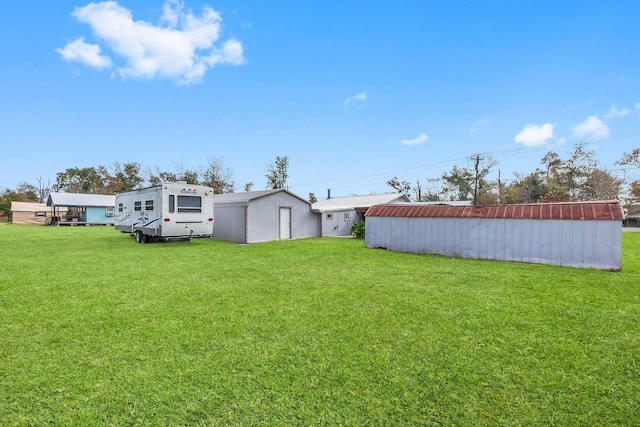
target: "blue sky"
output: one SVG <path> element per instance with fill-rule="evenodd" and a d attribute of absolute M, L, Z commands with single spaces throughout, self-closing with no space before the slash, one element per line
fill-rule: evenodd
<path fill-rule="evenodd" d="M 455 166 L 471 166 L 470 155 L 488 152 L 497 160 L 502 179 L 533 171 L 550 149 L 565 157 L 575 143 L 583 141 L 596 152 L 602 166 L 615 170 L 614 161 L 640 145 L 640 1 L 413 1 L 393 2 L 337 1 L 204 1 L 123 0 L 107 2 L 31 0 L 0 3 L 0 140 L 2 144 L 0 188 L 15 188 L 20 181 L 35 183 L 38 176 L 54 182 L 56 173 L 69 168 L 139 162 L 146 168 L 170 169 L 203 167 L 209 158 L 220 158 L 233 172 L 238 191 L 249 181 L 255 190 L 266 188 L 266 163 L 286 154 L 290 159 L 288 184 L 293 192 L 306 198 L 311 191 L 322 199 L 330 187 L 335 195 L 390 192 L 386 182 L 392 177 L 425 184 Z"/>

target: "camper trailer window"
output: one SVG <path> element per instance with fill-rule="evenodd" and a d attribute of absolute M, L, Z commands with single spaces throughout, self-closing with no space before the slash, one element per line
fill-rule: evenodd
<path fill-rule="evenodd" d="M 143 210 L 141 208 L 141 201 L 135 201 L 134 204 L 134 209 L 135 211 L 139 211 Z"/>
<path fill-rule="evenodd" d="M 178 212 L 182 212 L 201 213 L 201 197 L 197 196 L 184 196 L 178 195 Z"/>
<path fill-rule="evenodd" d="M 153 200 L 146 200 L 145 203 L 145 210 L 148 211 L 153 211 Z"/>
<path fill-rule="evenodd" d="M 175 196 L 173 195 L 169 195 L 169 212 L 171 213 L 175 212 Z"/>
<path fill-rule="evenodd" d="M 119 203 L 118 206 L 118 210 L 119 212 L 123 212 L 123 203 Z"/>

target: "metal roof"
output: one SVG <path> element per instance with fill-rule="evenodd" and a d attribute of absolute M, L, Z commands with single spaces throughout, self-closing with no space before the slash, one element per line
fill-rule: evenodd
<path fill-rule="evenodd" d="M 624 220 L 624 214 L 620 204 L 616 199 L 607 201 L 601 201 L 557 203 L 487 206 L 457 206 L 435 205 L 398 204 L 377 205 L 368 210 L 366 217 L 421 217 L 444 218 L 495 218 L 518 219 L 552 219 L 575 220 Z"/>
<path fill-rule="evenodd" d="M 115 195 L 86 194 L 72 193 L 50 193 L 47 200 L 47 206 L 83 207 L 115 207 Z"/>
<path fill-rule="evenodd" d="M 406 195 L 397 193 L 393 193 L 389 194 L 355 196 L 333 197 L 312 203 L 312 208 L 314 211 L 321 212 L 347 210 L 362 208 L 369 208 L 374 205 L 379 204 L 384 204 L 410 202 L 410 199 Z"/>
<path fill-rule="evenodd" d="M 307 203 L 310 203 L 303 198 L 285 189 L 273 189 L 269 190 L 263 190 L 246 192 L 215 194 L 213 196 L 214 206 L 217 204 L 221 205 L 224 204 L 228 204 L 247 205 L 250 201 L 281 192 L 286 193 Z"/>

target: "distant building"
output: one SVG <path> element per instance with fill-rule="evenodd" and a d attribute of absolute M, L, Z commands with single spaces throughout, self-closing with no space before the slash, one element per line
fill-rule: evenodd
<path fill-rule="evenodd" d="M 11 210 L 10 221 L 14 224 L 45 225 L 51 222 L 52 210 L 44 203 L 11 201 Z M 66 208 L 64 208 L 63 212 L 66 212 Z"/>
<path fill-rule="evenodd" d="M 56 225 L 113 225 L 114 221 L 113 217 L 115 206 L 115 195 L 80 194 L 78 193 L 50 193 L 47 200 L 47 206 L 53 207 L 51 222 Z"/>
<path fill-rule="evenodd" d="M 640 204 L 635 204 L 627 206 L 627 212 L 625 216 L 624 225 L 626 227 L 640 227 Z"/>
<path fill-rule="evenodd" d="M 351 227 L 355 224 L 365 219 L 365 214 L 370 207 L 377 204 L 401 203 L 410 202 L 410 198 L 404 194 L 396 193 L 389 194 L 356 196 L 330 197 L 330 193 L 327 199 L 315 202 L 312 206 L 312 210 L 321 215 L 321 234 L 323 237 L 334 236 L 349 236 Z"/>

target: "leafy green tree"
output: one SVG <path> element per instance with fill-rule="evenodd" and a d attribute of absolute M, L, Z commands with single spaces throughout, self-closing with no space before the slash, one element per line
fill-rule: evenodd
<path fill-rule="evenodd" d="M 594 168 L 586 177 L 584 182 L 580 189 L 580 200 L 613 200 L 618 199 L 623 180 L 616 177 L 606 170 L 598 168 Z"/>
<path fill-rule="evenodd" d="M 392 188 L 393 188 L 395 192 L 402 194 L 404 194 L 408 196 L 411 190 L 411 185 L 409 182 L 405 181 L 399 181 L 399 180 L 395 175 L 393 178 L 389 180 L 386 184 Z"/>
<path fill-rule="evenodd" d="M 122 164 L 115 162 L 113 168 L 113 176 L 115 179 L 115 185 L 112 192 L 116 193 L 129 191 L 140 188 L 144 182 L 144 178 L 140 175 L 141 165 L 136 162 L 130 162 Z"/>
<path fill-rule="evenodd" d="M 208 158 L 208 164 L 201 170 L 202 181 L 199 183 L 212 187 L 214 190 L 214 194 L 230 193 L 234 192 L 235 184 L 233 180 L 233 172 L 223 164 L 222 158 Z"/>
<path fill-rule="evenodd" d="M 267 179 L 267 189 L 276 189 L 287 188 L 288 171 L 289 163 L 289 158 L 286 156 L 277 156 L 274 162 L 270 162 L 266 163 L 267 173 L 265 176 Z"/>
<path fill-rule="evenodd" d="M 318 201 L 314 193 L 312 192 L 310 192 L 309 195 L 309 202 L 312 204 Z"/>
<path fill-rule="evenodd" d="M 2 217 L 9 218 L 11 211 L 11 201 L 24 201 L 20 194 L 15 191 L 9 189 L 5 189 L 0 196 L 0 213 Z"/>
<path fill-rule="evenodd" d="M 508 204 L 531 203 L 537 203 L 549 191 L 543 171 L 537 170 L 527 175 L 515 173 L 515 180 L 506 187 L 505 192 L 505 202 Z"/>
<path fill-rule="evenodd" d="M 176 174 L 172 172 L 168 171 L 163 171 L 156 167 L 155 169 L 147 168 L 145 172 L 147 183 L 152 186 L 160 184 L 164 182 L 174 182 L 178 180 Z"/>
<path fill-rule="evenodd" d="M 63 172 L 56 173 L 56 179 L 55 190 L 63 192 L 72 193 L 101 194 L 103 193 L 105 188 L 104 177 L 100 171 L 94 167 L 89 167 L 79 168 L 76 167 L 67 169 Z"/>
<path fill-rule="evenodd" d="M 470 169 L 453 166 L 451 171 L 443 173 L 442 177 L 443 187 L 443 192 L 447 200 L 456 200 L 467 201 L 473 199 L 474 183 L 474 173 Z"/>

